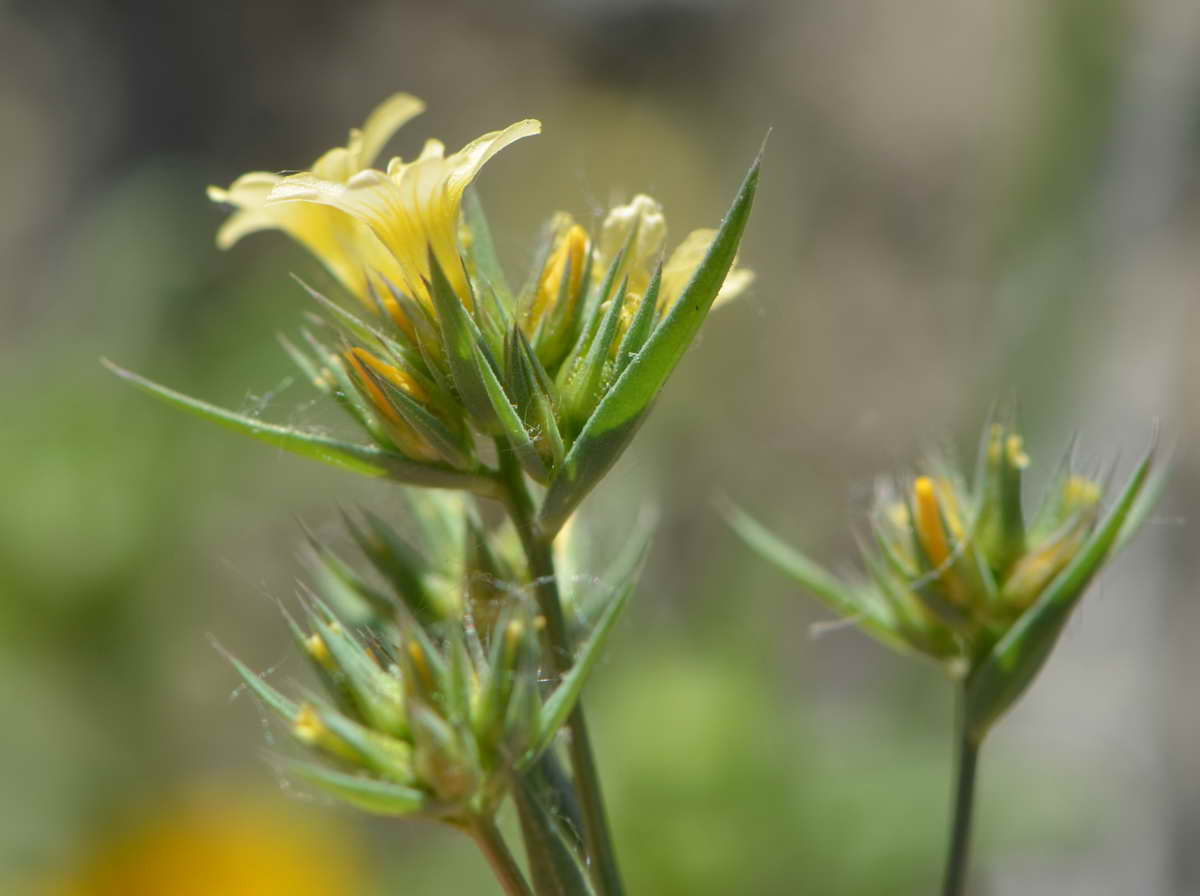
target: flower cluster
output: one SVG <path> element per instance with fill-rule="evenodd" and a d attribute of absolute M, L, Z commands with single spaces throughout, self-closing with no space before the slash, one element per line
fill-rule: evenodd
<path fill-rule="evenodd" d="M 1073 606 L 1108 557 L 1135 532 L 1154 500 L 1156 488 L 1149 488 L 1152 453 L 1147 455 L 1105 516 L 1102 504 L 1102 482 L 1072 469 L 1070 457 L 1064 461 L 1036 512 L 1027 516 L 1022 496 L 1022 480 L 1029 461 L 1022 438 L 1013 428 L 997 422 L 989 427 L 981 446 L 979 467 L 971 483 L 943 457 L 933 456 L 919 474 L 901 483 L 881 481 L 869 520 L 872 536 L 862 551 L 868 575 L 865 581 L 844 583 L 788 547 L 740 511 L 731 516 L 735 528 L 752 545 L 840 613 L 889 646 L 933 658 L 966 687 L 968 724 L 977 739 L 1018 698 L 1039 670 Z"/>
<path fill-rule="evenodd" d="M 545 621 L 530 610 L 527 570 L 512 525 L 487 528 L 461 493 L 416 492 L 407 500 L 417 536 L 410 540 L 372 513 L 346 517 L 347 530 L 372 569 L 374 582 L 360 575 L 331 548 L 311 538 L 315 587 L 301 594 L 306 618 L 288 621 L 297 644 L 323 687 L 324 695 L 292 700 L 237 660 L 231 660 L 259 699 L 282 718 L 294 739 L 322 759 L 321 763 L 281 758 L 282 768 L 291 776 L 370 812 L 396 815 L 417 813 L 459 825 L 493 814 L 514 778 L 544 753 L 574 705 L 585 678 L 633 587 L 637 564 L 626 565 L 605 596 L 605 604 L 566 673 L 553 688 L 542 690 L 545 676 L 538 644 Z"/>
<path fill-rule="evenodd" d="M 367 313 L 360 317 L 317 295 L 334 326 L 328 334 L 304 332 L 305 347 L 285 346 L 316 387 L 335 398 L 361 424 L 377 447 L 407 465 L 409 477 L 477 476 L 483 469 L 475 436 L 503 438 L 530 477 L 556 488 L 546 525 L 558 526 L 620 451 L 680 354 L 679 335 L 689 338 L 710 306 L 741 293 L 753 275 L 735 266 L 736 245 L 753 190 L 753 171 L 721 231 L 694 230 L 662 261 L 667 227 L 660 203 L 643 194 L 609 212 L 593 236 L 562 211 L 552 217 L 544 250 L 522 290 L 513 291 L 498 263 L 482 208 L 466 190 L 486 163 L 509 144 L 540 132 L 540 123 L 527 119 L 478 138 L 451 155 L 438 140 L 429 140 L 414 161 L 392 158 L 383 169 L 370 167 L 394 131 L 424 108 L 414 97 L 396 95 L 380 106 L 344 146 L 328 151 L 306 172 L 284 176 L 263 172 L 246 173 L 227 189 L 209 188 L 211 198 L 237 207 L 220 231 L 217 242 L 227 247 L 254 230 L 281 229 L 314 253 Z M 607 398 L 620 413 L 587 428 Z M 688 307 L 674 315 L 686 294 Z"/>

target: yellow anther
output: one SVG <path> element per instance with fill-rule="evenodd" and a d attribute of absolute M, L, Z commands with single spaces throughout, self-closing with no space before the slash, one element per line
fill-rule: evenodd
<path fill-rule="evenodd" d="M 916 479 L 913 486 L 913 493 L 916 531 L 922 547 L 932 566 L 936 569 L 943 567 L 950 555 L 950 549 L 945 531 L 943 527 L 936 486 L 929 476 L 921 476 Z"/>
<path fill-rule="evenodd" d="M 546 618 L 542 615 L 539 615 L 534 618 L 533 623 L 534 629 L 539 632 L 541 632 L 546 628 L 547 624 Z"/>
<path fill-rule="evenodd" d="M 297 738 L 307 744 L 316 744 L 327 731 L 317 712 L 313 706 L 305 704 L 300 709 L 296 717 L 293 721 L 293 730 Z"/>
<path fill-rule="evenodd" d="M 505 630 L 506 646 L 510 651 L 515 651 L 525 633 L 525 625 L 519 620 L 511 620 Z"/>
<path fill-rule="evenodd" d="M 312 658 L 323 666 L 327 667 L 332 663 L 332 658 L 327 645 L 319 633 L 313 633 L 308 636 L 304 642 L 305 649 Z"/>
<path fill-rule="evenodd" d="M 1062 500 L 1064 513 L 1068 515 L 1077 511 L 1091 509 L 1099 502 L 1101 494 L 1100 486 L 1096 482 L 1079 475 L 1072 475 L 1067 478 L 1063 486 Z"/>
<path fill-rule="evenodd" d="M 1008 463 L 1012 466 L 1018 469 L 1025 469 L 1029 464 L 1029 457 L 1024 451 L 1022 438 L 1016 434 L 1010 434 L 1005 443 L 1005 452 Z"/>
<path fill-rule="evenodd" d="M 418 678 L 425 689 L 431 692 L 436 688 L 429 662 L 421 645 L 416 641 L 409 641 L 407 645 L 407 651 Z"/>

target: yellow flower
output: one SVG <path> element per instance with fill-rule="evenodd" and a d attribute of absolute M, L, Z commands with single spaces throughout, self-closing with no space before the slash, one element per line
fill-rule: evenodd
<path fill-rule="evenodd" d="M 357 297 L 370 307 L 375 307 L 370 290 L 381 285 L 372 279 L 373 273 L 394 279 L 400 275 L 396 262 L 367 228 L 353 218 L 329 208 L 307 204 L 279 204 L 267 202 L 273 190 L 288 178 L 268 172 L 250 172 L 237 179 L 228 189 L 209 187 L 208 196 L 215 201 L 231 204 L 239 208 L 218 231 L 217 244 L 223 249 L 229 248 L 247 234 L 266 229 L 281 229 L 306 247 Z M 423 101 L 401 92 L 392 96 L 373 111 L 362 128 L 351 131 L 347 145 L 329 150 L 312 165 L 312 175 L 325 181 L 343 183 L 371 165 L 385 144 L 399 127 L 424 110 Z M 384 288 L 378 292 L 394 315 L 399 311 Z"/>
<path fill-rule="evenodd" d="M 432 251 L 449 282 L 466 307 L 471 308 L 471 295 L 458 244 L 458 220 L 463 193 L 485 163 L 496 153 L 514 141 L 540 132 L 540 122 L 525 120 L 477 138 L 455 154 L 446 157 L 443 144 L 435 139 L 427 142 L 420 156 L 410 163 L 394 157 L 385 172 L 372 169 L 361 171 L 345 180 L 325 177 L 315 170 L 283 179 L 270 193 L 268 207 L 326 207 L 346 213 L 367 225 L 386 249 L 395 263 L 390 274 L 398 287 L 434 312 L 427 284 L 431 274 L 428 255 Z"/>

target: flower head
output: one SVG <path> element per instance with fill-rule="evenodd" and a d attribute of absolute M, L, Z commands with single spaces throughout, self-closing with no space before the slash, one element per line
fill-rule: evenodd
<path fill-rule="evenodd" d="M 971 484 L 943 459 L 934 458 L 916 475 L 899 483 L 881 482 L 870 518 L 872 537 L 863 551 L 868 577 L 862 582 L 843 583 L 781 543 L 743 514 L 735 513 L 732 524 L 751 545 L 789 571 L 811 591 L 891 647 L 931 657 L 968 686 L 968 712 L 979 736 L 1023 691 L 1045 659 L 1068 614 L 1105 560 L 1134 532 L 1154 500 L 1156 489 L 1147 487 L 1152 454 L 1148 454 L 1105 516 L 1102 483 L 1063 464 L 1036 514 L 1027 518 L 1022 497 L 1022 478 L 1030 462 L 1020 435 L 1009 426 L 993 424 L 986 434 L 976 475 Z"/>

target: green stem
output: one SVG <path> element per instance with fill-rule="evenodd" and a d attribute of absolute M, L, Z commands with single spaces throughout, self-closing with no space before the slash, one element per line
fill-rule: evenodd
<path fill-rule="evenodd" d="M 952 824 L 942 894 L 946 896 L 960 896 L 965 892 L 971 827 L 980 743 L 971 737 L 965 728 L 965 717 L 960 700 L 959 718 L 956 724 L 957 762 L 957 776 L 954 795 Z"/>
<path fill-rule="evenodd" d="M 531 497 L 518 461 L 507 441 L 497 438 L 496 445 L 501 477 L 508 490 L 508 506 L 521 539 L 528 561 L 540 612 L 544 619 L 551 675 L 557 680 L 565 672 L 572 658 L 572 648 L 559 593 L 550 541 L 538 528 Z M 607 819 L 597 770 L 581 700 L 567 719 L 568 751 L 583 818 L 583 839 L 594 881 L 600 896 L 623 896 L 623 889 Z"/>
<path fill-rule="evenodd" d="M 534 896 L 531 889 L 492 818 L 479 817 L 472 820 L 467 828 L 488 860 L 497 878 L 504 890 L 506 896 Z"/>

